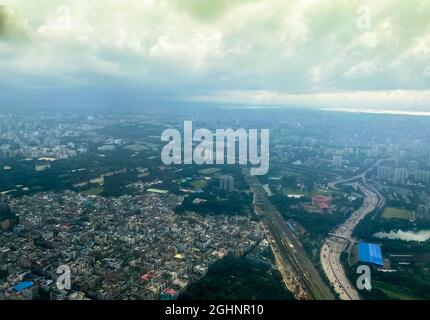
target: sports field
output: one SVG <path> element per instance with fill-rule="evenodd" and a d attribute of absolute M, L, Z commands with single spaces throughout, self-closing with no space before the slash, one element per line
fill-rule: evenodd
<path fill-rule="evenodd" d="M 205 168 L 207 169 L 202 169 L 198 171 L 199 173 L 204 175 L 208 175 L 212 174 L 217 173 L 222 170 L 218 168 Z"/>
<path fill-rule="evenodd" d="M 386 207 L 384 211 L 382 217 L 385 219 L 395 219 L 412 220 L 413 218 L 413 212 L 405 209 L 394 208 L 392 207 Z"/>

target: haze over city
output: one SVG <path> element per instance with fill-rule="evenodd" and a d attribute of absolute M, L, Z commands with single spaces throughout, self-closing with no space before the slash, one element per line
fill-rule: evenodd
<path fill-rule="evenodd" d="M 374 307 L 380 300 L 430 300 L 430 75 L 430 1 L 380 0 L 75 0 L 0 0 L 0 304 L 7 300 L 132 301 L 146 317 L 150 309 L 163 318 L 221 316 L 278 316 L 295 305 L 302 313 L 315 308 L 293 300 L 322 300 L 332 316 L 334 300 L 369 300 Z"/>

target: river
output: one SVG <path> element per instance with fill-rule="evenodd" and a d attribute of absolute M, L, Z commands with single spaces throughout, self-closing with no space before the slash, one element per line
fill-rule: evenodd
<path fill-rule="evenodd" d="M 415 241 L 422 242 L 426 241 L 430 239 L 430 230 L 410 231 L 409 231 L 397 230 L 399 231 L 381 232 L 375 233 L 373 236 L 380 239 L 390 239 L 395 240 L 395 239 L 407 241 Z"/>

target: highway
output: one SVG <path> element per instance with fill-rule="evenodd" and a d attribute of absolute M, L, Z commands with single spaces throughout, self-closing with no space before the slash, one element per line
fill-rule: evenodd
<path fill-rule="evenodd" d="M 365 216 L 373 211 L 377 208 L 382 208 L 385 204 L 385 199 L 380 193 L 366 182 L 366 174 L 379 164 L 383 160 L 379 160 L 375 165 L 355 177 L 334 182 L 328 185 L 335 190 L 337 184 L 347 183 L 351 184 L 355 181 L 358 181 L 354 183 L 360 189 L 364 196 L 364 201 L 361 207 L 356 210 L 350 217 L 333 232 L 329 234 L 329 238 L 325 240 L 320 252 L 320 259 L 325 273 L 331 284 L 342 300 L 359 300 L 360 296 L 354 285 L 352 285 L 346 275 L 341 263 L 340 258 L 342 252 L 348 246 L 356 241 L 352 237 L 353 231 L 358 224 Z"/>
<path fill-rule="evenodd" d="M 254 196 L 254 206 L 256 213 L 263 216 L 265 224 L 271 235 L 271 237 L 275 242 L 278 249 L 282 262 L 285 266 L 283 269 L 291 270 L 301 289 L 304 293 L 303 297 L 306 299 L 329 300 L 334 300 L 335 298 L 330 289 L 322 279 L 319 273 L 306 255 L 303 248 L 296 238 L 293 232 L 287 226 L 283 218 L 277 210 L 270 202 L 266 195 L 265 191 L 256 177 L 247 174 L 246 176 Z"/>
<path fill-rule="evenodd" d="M 332 182 L 328 183 L 328 187 L 336 190 L 336 186 L 340 184 L 343 184 L 356 181 L 361 180 L 365 183 L 366 183 L 365 179 L 367 174 L 378 166 L 383 162 L 386 161 L 393 160 L 393 158 L 389 158 L 385 159 L 382 159 L 378 160 L 375 164 L 363 172 L 353 177 L 339 180 L 336 180 Z"/>

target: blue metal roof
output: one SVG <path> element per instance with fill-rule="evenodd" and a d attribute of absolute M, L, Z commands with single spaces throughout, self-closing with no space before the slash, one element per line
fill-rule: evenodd
<path fill-rule="evenodd" d="M 384 263 L 380 246 L 376 244 L 361 242 L 359 242 L 358 247 L 358 249 L 359 261 L 364 262 L 372 263 L 383 267 Z"/>
<path fill-rule="evenodd" d="M 33 286 L 33 282 L 28 281 L 26 282 L 22 282 L 15 286 L 14 289 L 19 292 L 20 292 L 28 288 Z"/>

